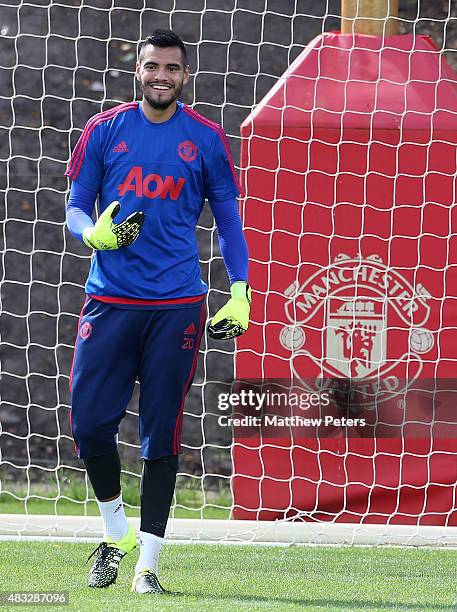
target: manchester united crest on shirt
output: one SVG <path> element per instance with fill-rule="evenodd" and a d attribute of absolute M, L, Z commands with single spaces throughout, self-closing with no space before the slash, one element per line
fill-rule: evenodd
<path fill-rule="evenodd" d="M 178 153 L 182 160 L 186 162 L 190 162 L 196 159 L 198 152 L 197 147 L 192 141 L 189 140 L 181 142 L 178 146 Z"/>

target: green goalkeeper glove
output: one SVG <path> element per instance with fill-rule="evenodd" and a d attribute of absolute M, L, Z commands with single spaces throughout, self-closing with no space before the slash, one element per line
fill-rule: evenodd
<path fill-rule="evenodd" d="M 251 300 L 251 290 L 248 284 L 243 281 L 237 281 L 231 287 L 231 297 L 228 301 L 216 314 L 211 321 L 208 331 L 210 337 L 217 340 L 234 338 L 241 335 L 247 331 L 249 324 L 249 320 Z"/>
<path fill-rule="evenodd" d="M 114 224 L 114 219 L 120 210 L 120 203 L 116 201 L 110 204 L 103 212 L 98 219 L 94 226 L 85 228 L 83 232 L 83 240 L 86 245 L 97 250 L 111 250 L 130 245 L 135 241 L 139 234 L 144 220 L 144 213 L 140 211 L 134 212 L 122 222 L 118 224 Z"/>

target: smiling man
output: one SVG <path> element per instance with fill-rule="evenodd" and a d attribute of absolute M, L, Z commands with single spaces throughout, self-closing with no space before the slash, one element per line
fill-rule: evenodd
<path fill-rule="evenodd" d="M 142 92 L 142 101 L 122 104 L 90 118 L 73 152 L 66 174 L 73 181 L 67 207 L 67 224 L 71 233 L 95 251 L 85 288 L 86 296 L 80 319 L 71 376 L 72 432 L 79 457 L 83 460 L 103 517 L 105 538 L 93 553 L 95 559 L 88 578 L 89 587 L 102 588 L 115 583 L 121 558 L 136 547 L 136 536 L 125 517 L 120 484 L 121 465 L 115 438 L 137 379 L 140 383 L 139 424 L 143 468 L 141 486 L 140 552 L 131 589 L 138 593 L 164 593 L 158 579 L 158 561 L 175 486 L 185 398 L 192 383 L 206 317 L 206 284 L 201 280 L 195 229 L 206 198 L 216 220 L 220 245 L 231 286 L 231 298 L 214 316 L 207 332 L 215 339 L 233 338 L 247 331 L 249 320 L 248 254 L 237 206 L 238 185 L 226 136 L 220 126 L 204 118 L 177 99 L 190 78 L 185 44 L 173 31 L 157 30 L 142 44 L 135 73 Z M 100 216 L 95 224 L 91 218 L 97 196 Z"/>

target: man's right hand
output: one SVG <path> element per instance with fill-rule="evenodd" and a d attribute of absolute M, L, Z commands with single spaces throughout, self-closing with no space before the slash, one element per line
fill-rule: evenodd
<path fill-rule="evenodd" d="M 118 213 L 121 206 L 118 201 L 114 201 L 105 209 L 94 225 L 83 230 L 83 240 L 86 245 L 97 250 L 112 250 L 131 245 L 137 239 L 144 221 L 144 213 L 140 211 L 134 212 L 122 222 L 118 224 L 114 224 L 114 218 Z"/>

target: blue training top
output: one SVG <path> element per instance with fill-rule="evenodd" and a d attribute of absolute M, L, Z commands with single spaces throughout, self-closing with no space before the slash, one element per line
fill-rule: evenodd
<path fill-rule="evenodd" d="M 235 198 L 240 193 L 226 136 L 219 125 L 206 119 L 179 101 L 174 115 L 164 123 L 152 123 L 145 116 L 138 102 L 130 102 L 96 115 L 89 120 L 75 148 L 66 172 L 68 176 L 86 189 L 98 193 L 100 213 L 114 200 L 121 201 L 121 209 L 115 220 L 117 224 L 133 212 L 140 210 L 144 212 L 145 220 L 138 239 L 129 247 L 110 251 L 96 251 L 86 285 L 86 293 L 98 297 L 115 297 L 118 303 L 128 303 L 129 299 L 145 301 L 193 301 L 207 292 L 207 285 L 201 280 L 195 228 L 206 197 L 214 204 Z"/>

